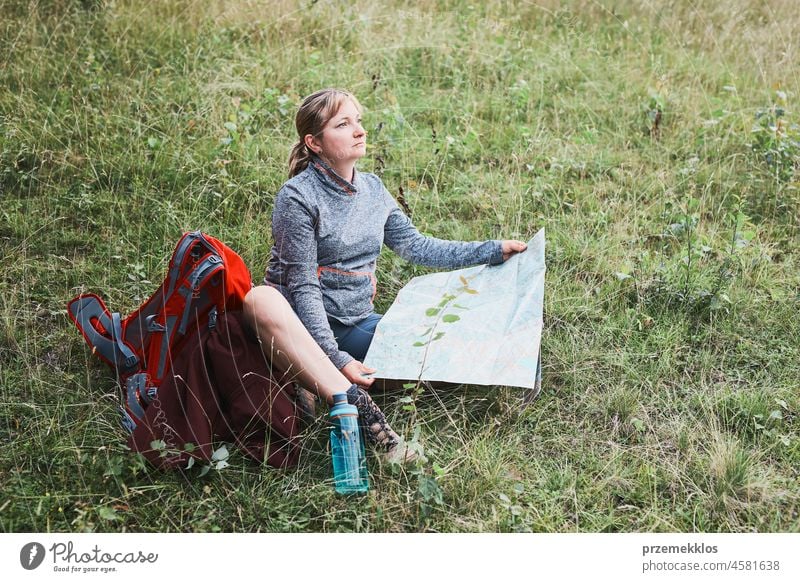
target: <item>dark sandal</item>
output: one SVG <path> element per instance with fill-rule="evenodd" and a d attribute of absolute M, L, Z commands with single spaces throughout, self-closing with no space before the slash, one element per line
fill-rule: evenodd
<path fill-rule="evenodd" d="M 358 408 L 360 423 L 368 441 L 375 446 L 383 451 L 385 459 L 390 462 L 410 462 L 416 459 L 417 455 L 391 427 L 388 423 L 384 414 L 365 390 L 356 385 L 352 385 L 347 392 L 348 402 Z"/>

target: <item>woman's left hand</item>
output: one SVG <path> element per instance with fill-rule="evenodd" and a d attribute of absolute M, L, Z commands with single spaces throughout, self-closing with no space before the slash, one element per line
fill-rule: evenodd
<path fill-rule="evenodd" d="M 502 243 L 502 256 L 504 262 L 508 260 L 513 255 L 527 250 L 527 244 L 521 241 L 515 240 L 503 240 Z"/>
<path fill-rule="evenodd" d="M 366 366 L 358 360 L 352 360 L 339 371 L 352 383 L 359 385 L 367 389 L 375 382 L 375 378 L 367 376 L 374 373 L 378 370 Z"/>

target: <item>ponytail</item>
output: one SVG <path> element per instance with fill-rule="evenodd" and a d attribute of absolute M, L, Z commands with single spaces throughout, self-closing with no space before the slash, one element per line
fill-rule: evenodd
<path fill-rule="evenodd" d="M 289 178 L 291 178 L 305 170 L 309 163 L 311 158 L 311 153 L 304 141 L 299 140 L 292 148 L 289 158 Z"/>

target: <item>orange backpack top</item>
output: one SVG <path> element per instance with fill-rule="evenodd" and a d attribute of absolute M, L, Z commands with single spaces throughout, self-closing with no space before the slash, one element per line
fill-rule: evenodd
<path fill-rule="evenodd" d="M 155 397 L 159 386 L 171 368 L 172 362 L 188 339 L 205 326 L 211 328 L 216 324 L 217 315 L 229 311 L 241 309 L 244 298 L 252 286 L 251 275 L 240 256 L 222 242 L 199 231 L 185 233 L 178 243 L 170 261 L 167 277 L 157 291 L 135 311 L 123 320 L 118 313 L 110 313 L 100 297 L 94 294 L 81 294 L 68 303 L 68 313 L 95 354 L 115 370 L 123 390 L 122 423 L 129 432 L 133 432 L 145 409 Z"/>

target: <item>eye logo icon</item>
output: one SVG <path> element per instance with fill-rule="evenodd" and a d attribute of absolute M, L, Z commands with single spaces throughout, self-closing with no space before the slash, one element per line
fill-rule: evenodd
<path fill-rule="evenodd" d="M 33 570 L 40 566 L 45 557 L 45 547 L 41 544 L 34 541 L 23 546 L 20 553 L 20 562 L 23 568 L 27 570 Z"/>

